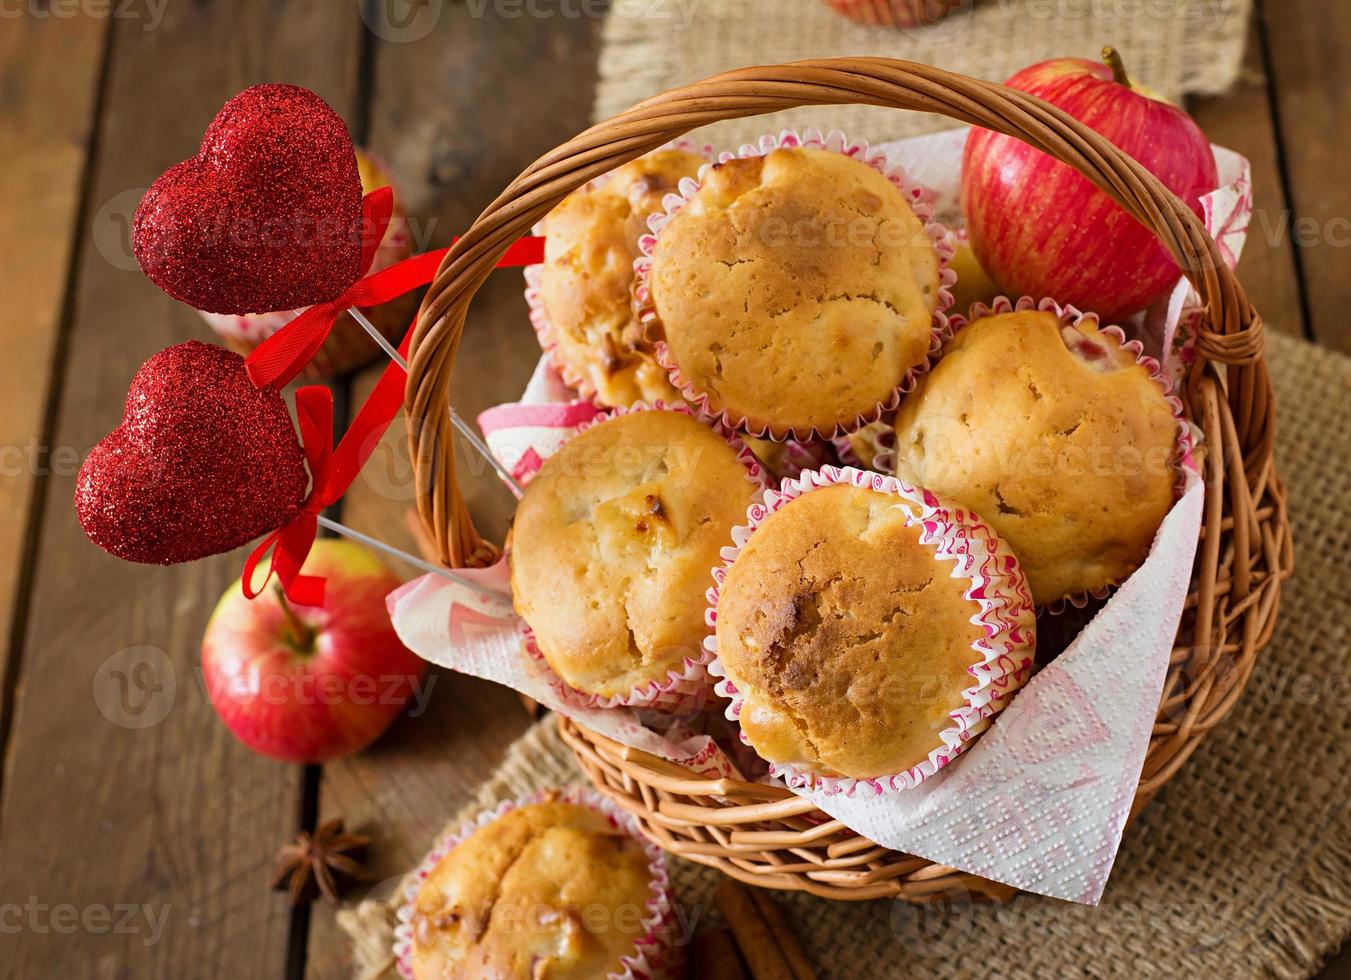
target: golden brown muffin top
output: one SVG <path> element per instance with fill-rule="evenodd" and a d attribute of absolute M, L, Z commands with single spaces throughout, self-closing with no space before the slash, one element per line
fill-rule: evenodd
<path fill-rule="evenodd" d="M 652 305 L 672 359 L 690 386 L 708 397 L 710 410 L 741 419 L 756 433 L 766 424 L 776 437 L 812 430 L 829 434 L 887 401 L 909 370 L 926 359 L 940 286 L 939 257 L 923 225 L 898 189 L 875 168 L 835 152 L 793 148 L 721 164 L 707 170 L 699 190 L 658 233 L 649 279 Z"/>
<path fill-rule="evenodd" d="M 981 515 L 1012 547 L 1026 574 L 1037 605 L 1118 583 L 1143 561 L 1161 521 L 1173 503 L 1176 477 L 1177 422 L 1160 386 L 1117 340 L 1088 322 L 1063 328 L 1055 313 L 1031 310 L 984 316 L 958 332 L 931 373 L 906 397 L 896 421 L 896 472 L 901 478 L 944 494 Z"/>
<path fill-rule="evenodd" d="M 632 311 L 631 289 L 638 236 L 647 232 L 646 218 L 661 209 L 663 196 L 674 191 L 681 177 L 695 177 L 704 158 L 682 150 L 664 148 L 618 168 L 597 185 L 577 189 L 544 219 L 545 259 L 540 274 L 540 297 L 551 328 L 556 354 L 565 367 L 594 389 L 597 402 L 607 406 L 627 406 L 637 402 L 680 401 L 664 370 L 657 362 Z"/>
<path fill-rule="evenodd" d="M 918 526 L 908 526 L 909 504 L 897 496 L 839 483 L 805 493 L 769 516 L 755 531 L 730 568 L 719 594 L 716 636 L 721 665 L 744 699 L 740 722 L 743 733 L 763 759 L 827 775 L 873 778 L 904 772 L 943 745 L 940 733 L 953 725 L 950 713 L 966 704 L 963 692 L 977 683 L 967 670 L 983 658 L 972 646 L 984 634 L 971 620 L 981 609 L 964 595 L 970 580 L 951 577 L 953 562 L 937 559 L 931 546 L 920 543 Z"/>
<path fill-rule="evenodd" d="M 619 968 L 622 958 L 635 952 L 652 886 L 648 859 L 638 841 L 593 809 L 566 802 L 549 801 L 517 807 L 474 832 L 437 863 L 416 893 L 411 921 L 411 965 L 418 980 L 517 978 L 524 980 L 593 980 Z"/>
<path fill-rule="evenodd" d="M 680 411 L 637 411 L 611 418 L 575 436 L 550 458 L 527 486 L 514 519 L 510 560 L 515 607 L 534 632 L 540 651 L 554 671 L 577 690 L 608 697 L 626 694 L 683 666 L 684 658 L 698 659 L 707 629 L 703 619 L 711 570 L 734 525 L 742 523 L 757 491 L 735 449 L 709 426 Z"/>

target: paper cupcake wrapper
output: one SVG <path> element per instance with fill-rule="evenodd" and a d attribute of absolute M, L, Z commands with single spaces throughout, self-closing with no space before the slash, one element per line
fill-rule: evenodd
<path fill-rule="evenodd" d="M 1128 352 L 1160 388 L 1176 422 L 1177 440 L 1172 464 L 1175 469 L 1174 500 L 1180 499 L 1185 489 L 1188 471 L 1196 473 L 1197 469 L 1192 456 L 1195 440 L 1181 400 L 1173 394 L 1173 382 L 1158 360 L 1144 353 L 1143 344 L 1138 340 L 1128 340 L 1120 326 L 1099 327 L 1099 335 L 1113 338 L 1119 351 Z M 1050 298 L 1037 300 L 1025 295 L 1014 301 L 1001 295 L 990 305 L 975 302 L 966 315 L 954 314 L 950 317 L 953 335 L 969 323 L 991 315 L 1034 310 L 1053 313 L 1060 322 L 1062 336 L 1071 341 L 1082 323 L 1097 325 L 1101 321 L 1096 313 L 1085 313 L 1070 305 L 1062 305 Z M 1114 580 L 1103 586 L 1057 599 L 1039 609 L 1043 612 L 1057 616 L 1068 608 L 1084 609 L 1092 601 L 1105 599 L 1123 580 Z M 895 471 L 894 432 L 886 443 L 879 441 L 879 452 L 875 462 L 876 469 L 890 473 Z"/>
<path fill-rule="evenodd" d="M 803 442 L 790 439 L 781 442 L 769 441 L 771 447 L 766 454 L 769 460 L 757 454 L 772 484 L 781 479 L 796 477 L 805 469 L 814 469 L 837 460 L 832 447 L 824 442 Z M 701 418 L 721 424 L 719 420 L 700 414 Z M 751 447 L 754 454 L 758 447 Z"/>
<path fill-rule="evenodd" d="M 618 829 L 627 833 L 639 842 L 648 860 L 651 877 L 651 894 L 646 904 L 642 921 L 642 935 L 637 939 L 635 952 L 623 958 L 615 970 L 606 975 L 611 980 L 673 980 L 678 976 L 683 959 L 675 943 L 676 935 L 673 893 L 663 851 L 642 834 L 633 817 L 589 787 L 572 786 L 559 790 L 545 790 L 521 798 L 505 801 L 469 820 L 439 840 L 404 883 L 401 902 L 396 914 L 393 949 L 399 975 L 406 980 L 413 980 L 412 961 L 412 917 L 417 894 L 426 879 L 445 856 L 473 833 L 518 807 L 555 799 L 586 807 L 602 814 Z"/>
<path fill-rule="evenodd" d="M 818 468 L 829 460 L 829 453 L 823 444 L 818 442 L 806 442 L 790 439 L 780 443 L 784 449 L 782 477 L 791 478 L 800 475 L 804 470 Z"/>
<path fill-rule="evenodd" d="M 584 692 L 571 685 L 553 669 L 540 649 L 534 632 L 522 617 L 518 617 L 523 649 L 562 701 L 579 708 L 647 708 L 673 712 L 699 709 L 706 703 L 710 680 L 708 668 L 712 655 L 703 644 L 694 657 L 685 656 L 678 668 L 670 670 L 664 679 L 652 681 L 626 694 L 607 696 Z M 700 416 L 687 404 L 670 405 L 660 400 L 651 405 L 641 404 L 611 409 L 580 425 L 572 438 L 613 418 L 633 413 L 651 411 L 669 411 L 687 415 L 708 425 L 734 449 L 756 494 L 755 504 L 759 503 L 769 483 L 764 467 L 735 432 L 716 420 Z"/>
<path fill-rule="evenodd" d="M 920 543 L 932 548 L 936 559 L 953 562 L 953 576 L 970 580 L 965 596 L 978 607 L 970 622 L 982 628 L 983 636 L 972 644 L 973 664 L 967 669 L 976 683 L 963 692 L 964 703 L 950 712 L 952 725 L 940 733 L 940 740 L 925 760 L 905 771 L 866 779 L 828 776 L 789 765 L 769 762 L 770 775 L 783 779 L 790 787 L 850 796 L 860 793 L 875 795 L 891 794 L 911 789 L 947 765 L 970 745 L 1031 675 L 1035 651 L 1035 629 L 1031 593 L 1013 552 L 978 516 L 933 493 L 877 472 L 827 466 L 787 482 L 748 511 L 748 524 L 733 529 L 733 544 L 722 551 L 723 564 L 713 570 L 714 586 L 708 590 L 707 624 L 715 629 L 720 592 L 728 572 L 752 536 L 770 515 L 804 494 L 835 484 L 846 484 L 896 496 L 912 505 L 908 524 L 921 526 Z M 717 656 L 716 631 L 704 642 L 713 656 L 708 672 L 721 680 L 714 686 L 717 693 L 729 699 L 726 717 L 737 723 L 741 741 L 751 744 L 738 725 L 745 700 Z"/>
<path fill-rule="evenodd" d="M 650 277 L 653 250 L 664 226 L 697 194 L 701 181 L 682 179 L 676 192 L 665 197 L 665 211 L 648 218 L 651 234 L 640 236 L 638 243 L 641 254 L 635 261 L 634 308 L 646 332 L 652 337 L 658 362 L 670 373 L 672 384 L 705 414 L 718 417 L 728 426 L 781 442 L 789 438 L 801 441 L 828 440 L 856 430 L 892 410 L 928 369 L 950 335 L 947 313 L 954 301 L 952 290 L 957 275 L 950 265 L 954 252 L 945 227 L 935 219 L 931 192 L 909 179 L 903 169 L 888 162 L 886 154 L 862 140 L 850 141 L 837 129 L 824 135 L 811 127 L 800 132 L 786 128 L 778 135 L 763 135 L 757 144 L 744 144 L 737 153 L 723 152 L 717 162 L 767 155 L 778 148 L 809 148 L 841 153 L 874 168 L 899 189 L 922 224 L 939 260 L 939 290 L 932 316 L 929 348 L 924 358 L 908 370 L 887 398 L 849 420 L 842 420 L 830 429 L 786 427 L 777 433 L 769 420 L 756 420 L 729 410 L 712 408 L 707 394 L 697 390 L 683 374 L 660 333 L 660 320 L 651 296 Z"/>
<path fill-rule="evenodd" d="M 852 438 L 863 438 L 873 445 L 873 462 L 869 464 L 859 457 L 850 436 L 839 436 L 832 440 L 832 445 L 842 465 L 867 470 L 877 469 L 876 461 L 885 446 L 894 445 L 894 431 L 889 416 L 879 420 L 884 427 L 873 432 L 871 424 L 852 434 Z"/>
<path fill-rule="evenodd" d="M 542 298 L 541 285 L 543 262 L 524 267 L 525 292 L 530 322 L 549 365 L 569 387 L 585 400 L 594 401 L 598 392 L 588 378 L 570 365 L 558 352 L 557 332 L 549 317 Z M 659 150 L 676 149 L 691 153 L 712 161 L 716 155 L 712 144 L 698 144 L 688 139 L 679 139 L 663 145 Z M 606 172 L 584 185 L 587 190 L 602 186 L 612 175 Z M 532 227 L 532 235 L 543 235 L 543 220 Z"/>

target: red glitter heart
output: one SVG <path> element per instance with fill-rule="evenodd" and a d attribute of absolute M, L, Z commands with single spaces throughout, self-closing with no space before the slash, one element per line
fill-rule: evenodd
<path fill-rule="evenodd" d="M 352 142 L 341 118 L 316 94 L 293 85 L 267 84 L 247 88 L 226 103 L 206 130 L 198 154 L 164 171 L 143 197 L 133 219 L 133 250 L 145 274 L 171 296 L 206 312 L 237 314 L 289 310 L 336 298 L 359 277 L 362 239 L 361 186 Z"/>
<path fill-rule="evenodd" d="M 127 561 L 171 565 L 229 551 L 287 523 L 303 502 L 308 482 L 303 454 L 282 396 L 274 390 L 256 388 L 247 377 L 243 357 L 219 347 L 192 341 L 164 349 L 144 363 L 131 383 L 121 424 L 91 451 L 79 471 L 74 499 L 80 523 L 93 544 Z"/>

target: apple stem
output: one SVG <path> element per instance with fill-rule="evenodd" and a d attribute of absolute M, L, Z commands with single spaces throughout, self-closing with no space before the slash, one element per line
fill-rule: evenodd
<path fill-rule="evenodd" d="M 302 622 L 289 603 L 284 591 L 280 585 L 274 585 L 274 590 L 290 631 L 287 641 L 296 651 L 303 653 L 312 652 L 313 644 L 316 634 L 315 630 Z"/>
<path fill-rule="evenodd" d="M 1104 62 L 1112 71 L 1114 81 L 1126 87 L 1131 87 L 1131 82 L 1126 72 L 1121 54 L 1112 46 L 1108 45 L 1103 47 L 1101 55 Z"/>

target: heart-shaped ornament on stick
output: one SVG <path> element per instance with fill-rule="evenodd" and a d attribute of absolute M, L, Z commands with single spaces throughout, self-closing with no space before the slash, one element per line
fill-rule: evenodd
<path fill-rule="evenodd" d="M 362 246 L 362 192 L 353 145 L 342 119 L 315 93 L 293 85 L 269 84 L 250 87 L 226 102 L 207 129 L 197 155 L 170 168 L 157 178 L 140 202 L 133 221 L 133 250 L 145 274 L 168 294 L 205 312 L 240 314 L 294 309 L 333 299 L 359 278 Z"/>
<path fill-rule="evenodd" d="M 142 365 L 130 386 L 122 423 L 93 449 L 81 467 L 74 496 L 79 520 L 91 542 L 120 558 L 141 563 L 174 564 L 229 551 L 288 523 L 305 499 L 308 481 L 303 453 L 282 396 L 275 389 L 254 387 L 246 372 L 243 357 L 219 347 L 191 341 L 162 350 Z"/>

